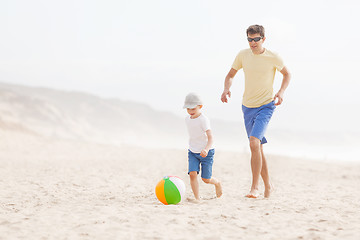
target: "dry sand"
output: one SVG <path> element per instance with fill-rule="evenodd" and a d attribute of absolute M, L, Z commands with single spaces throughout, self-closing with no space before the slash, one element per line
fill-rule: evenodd
<path fill-rule="evenodd" d="M 224 195 L 219 199 L 214 198 L 215 194 L 212 186 L 200 182 L 200 192 L 203 199 L 199 205 L 186 200 L 177 205 L 163 205 L 155 198 L 154 189 L 158 181 L 165 175 L 176 175 L 184 179 L 187 189 L 185 198 L 192 198 L 187 171 L 187 150 L 154 150 L 125 146 L 119 147 L 81 142 L 60 140 L 0 131 L 0 239 L 189 239 L 193 238 L 200 239 L 360 239 L 360 233 L 360 164 L 325 163 L 301 159 L 292 159 L 283 157 L 269 156 L 270 173 L 276 190 L 270 199 L 248 199 L 244 197 L 250 186 L 250 171 L 249 158 L 247 154 L 225 152 L 217 149 L 213 171 L 213 175 L 222 181 Z"/>

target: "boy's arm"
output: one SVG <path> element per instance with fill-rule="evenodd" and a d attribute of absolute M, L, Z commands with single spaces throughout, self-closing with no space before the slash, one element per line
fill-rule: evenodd
<path fill-rule="evenodd" d="M 206 131 L 206 134 L 208 138 L 208 141 L 206 147 L 202 150 L 200 154 L 202 157 L 206 157 L 208 153 L 208 152 L 211 148 L 213 144 L 213 137 L 212 132 L 210 129 Z"/>
<path fill-rule="evenodd" d="M 284 93 L 290 82 L 291 77 L 290 73 L 286 67 L 283 67 L 283 68 L 280 72 L 283 76 L 282 84 L 280 89 L 276 95 L 275 94 L 274 100 L 275 100 L 278 98 L 277 104 L 276 102 L 275 105 L 280 105 L 283 101 L 283 97 Z"/>
<path fill-rule="evenodd" d="M 228 102 L 227 95 L 230 99 L 231 95 L 230 88 L 232 84 L 233 79 L 238 71 L 233 68 L 231 68 L 225 79 L 224 86 L 224 90 L 221 96 L 221 101 L 225 103 L 226 103 Z"/>

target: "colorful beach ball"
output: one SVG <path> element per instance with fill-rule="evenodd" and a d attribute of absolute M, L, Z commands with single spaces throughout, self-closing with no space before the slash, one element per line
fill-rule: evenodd
<path fill-rule="evenodd" d="M 165 176 L 157 185 L 155 189 L 155 192 L 157 197 L 159 201 L 166 205 L 171 204 L 176 204 L 180 202 L 184 197 L 185 193 L 185 183 L 179 177 L 175 176 Z"/>

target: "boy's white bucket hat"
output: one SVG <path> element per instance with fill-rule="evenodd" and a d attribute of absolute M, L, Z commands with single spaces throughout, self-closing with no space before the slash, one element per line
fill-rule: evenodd
<path fill-rule="evenodd" d="M 190 108 L 190 109 L 194 108 L 199 105 L 203 105 L 203 103 L 199 96 L 195 93 L 190 93 L 186 96 L 183 108 Z"/>

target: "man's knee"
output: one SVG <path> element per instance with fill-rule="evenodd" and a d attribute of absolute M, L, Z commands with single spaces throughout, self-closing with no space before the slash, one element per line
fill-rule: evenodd
<path fill-rule="evenodd" d="M 249 144 L 250 142 L 250 147 L 251 151 L 260 151 L 261 146 L 261 142 L 258 138 L 251 136 L 250 135 Z"/>

